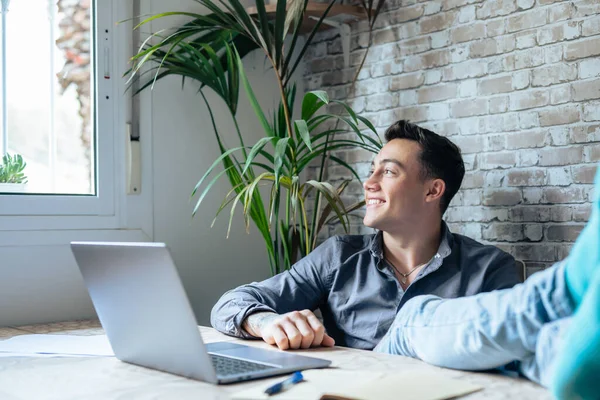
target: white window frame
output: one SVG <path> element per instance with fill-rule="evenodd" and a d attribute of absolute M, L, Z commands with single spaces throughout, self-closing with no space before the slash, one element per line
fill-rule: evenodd
<path fill-rule="evenodd" d="M 95 82 L 95 142 L 97 187 L 96 195 L 64 195 L 0 194 L 0 231 L 57 230 L 84 229 L 116 229 L 126 227 L 124 210 L 126 205 L 124 182 L 125 168 L 123 160 L 125 159 L 125 120 L 130 114 L 131 93 L 125 91 L 125 83 L 122 74 L 127 67 L 127 56 L 131 50 L 131 29 L 115 24 L 130 17 L 131 11 L 122 0 L 95 0 L 93 12 L 96 42 L 92 49 L 92 59 L 96 64 L 92 66 Z M 103 78 L 108 68 L 110 75 L 110 79 Z"/>

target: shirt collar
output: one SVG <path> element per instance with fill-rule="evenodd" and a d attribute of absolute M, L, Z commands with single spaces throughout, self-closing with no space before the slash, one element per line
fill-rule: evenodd
<path fill-rule="evenodd" d="M 453 241 L 452 234 L 444 221 L 442 221 L 442 239 L 438 248 L 436 255 L 442 258 L 446 258 L 451 252 L 451 248 Z M 383 231 L 377 231 L 373 236 L 371 241 L 370 250 L 372 256 L 381 260 L 384 258 L 383 253 Z M 377 263 L 377 267 L 382 270 L 384 267 L 381 263 Z"/>

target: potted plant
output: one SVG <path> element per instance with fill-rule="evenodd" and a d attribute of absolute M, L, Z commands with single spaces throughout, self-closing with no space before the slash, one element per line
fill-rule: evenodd
<path fill-rule="evenodd" d="M 27 177 L 24 173 L 24 171 L 26 164 L 21 155 L 17 154 L 13 156 L 7 153 L 2 157 L 2 164 L 0 164 L 0 193 L 17 193 L 26 191 Z"/>
<path fill-rule="evenodd" d="M 296 88 L 291 78 L 322 22 L 333 5 L 332 1 L 300 48 L 296 49 L 308 0 L 278 0 L 274 14 L 268 15 L 264 0 L 256 0 L 256 14 L 250 15 L 238 0 L 196 0 L 211 12 L 205 15 L 187 12 L 170 12 L 155 15 L 144 20 L 136 28 L 156 19 L 175 15 L 190 17 L 190 21 L 170 32 L 161 31 L 151 35 L 132 59 L 133 65 L 127 73 L 130 81 L 139 80 L 137 93 L 153 86 L 156 81 L 170 75 L 198 81 L 202 87 L 199 93 L 210 114 L 214 132 L 221 154 L 199 180 L 191 195 L 197 196 L 193 214 L 197 211 L 206 195 L 220 178 L 227 176 L 232 187 L 216 214 L 229 208 L 229 228 L 238 205 L 244 216 L 247 228 L 252 220 L 263 238 L 269 258 L 272 275 L 280 272 L 314 249 L 319 231 L 327 223 L 337 219 L 347 231 L 349 213 L 361 207 L 365 202 L 345 205 L 340 196 L 351 180 L 345 180 L 336 187 L 322 180 L 327 161 L 339 164 L 349 171 L 349 176 L 360 179 L 355 170 L 343 160 L 335 156 L 334 151 L 351 147 L 377 153 L 382 144 L 373 125 L 365 118 L 358 115 L 344 102 L 330 100 L 324 91 L 313 91 L 303 96 L 300 118 L 293 117 Z M 262 50 L 270 64 L 280 92 L 279 108 L 271 113 L 262 109 L 246 76 L 241 58 L 255 49 Z M 211 107 L 204 94 L 207 86 L 223 99 L 235 124 L 239 145 L 231 149 L 224 146 Z M 246 145 L 236 117 L 240 87 L 245 89 L 265 136 L 252 146 Z M 308 166 L 316 163 L 320 166 L 319 180 L 302 180 L 302 173 Z M 326 106 L 335 102 L 343 113 L 322 113 Z M 371 28 L 382 4 L 381 0 L 374 12 L 367 12 Z M 261 186 L 269 187 L 269 197 L 266 202 L 259 190 Z M 312 215 L 307 211 L 309 202 L 313 202 Z M 370 1 L 364 5 L 372 8 L 374 2 Z M 338 136 L 349 131 L 352 135 Z M 224 169 L 216 170 L 221 163 Z"/>

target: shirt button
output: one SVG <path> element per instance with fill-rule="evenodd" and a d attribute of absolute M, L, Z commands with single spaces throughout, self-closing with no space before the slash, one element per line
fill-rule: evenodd
<path fill-rule="evenodd" d="M 440 256 L 441 255 L 437 254 L 436 253 L 435 258 L 439 258 Z"/>

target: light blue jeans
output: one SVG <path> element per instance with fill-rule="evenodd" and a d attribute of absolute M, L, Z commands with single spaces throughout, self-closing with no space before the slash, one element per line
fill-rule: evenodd
<path fill-rule="evenodd" d="M 389 330 L 373 351 L 417 358 L 434 365 L 450 368 L 468 370 L 483 370 L 501 367 L 513 361 L 520 361 L 520 373 L 548 388 L 552 372 L 554 356 L 558 353 L 571 316 L 576 308 L 567 288 L 565 278 L 565 260 L 543 271 L 534 274 L 523 283 L 512 288 L 455 299 L 444 299 L 431 295 L 418 296 L 410 300 L 401 308 Z"/>

